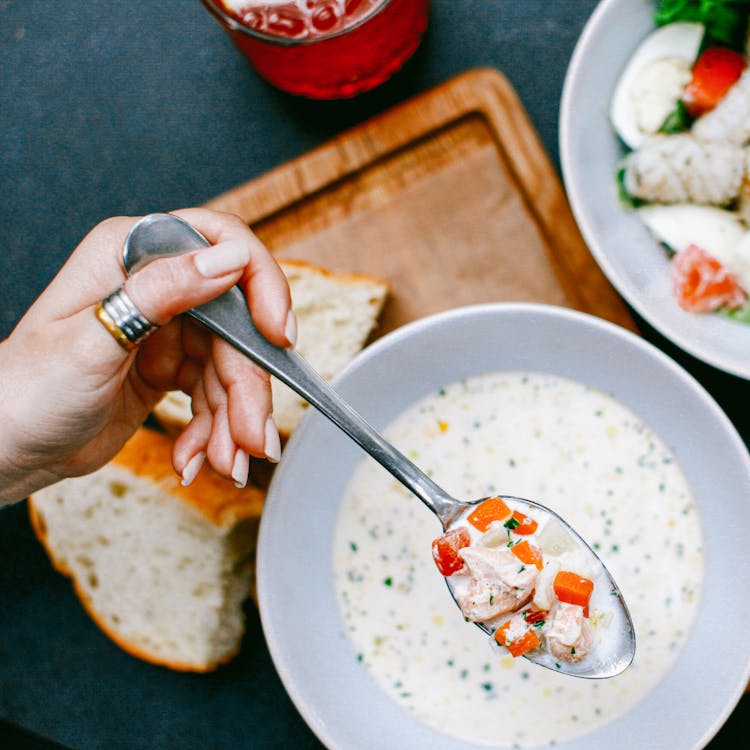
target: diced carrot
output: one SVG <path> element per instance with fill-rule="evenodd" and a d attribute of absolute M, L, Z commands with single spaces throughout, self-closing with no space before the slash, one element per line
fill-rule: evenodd
<path fill-rule="evenodd" d="M 468 530 L 463 527 L 457 527 L 448 531 L 432 542 L 432 555 L 438 569 L 442 575 L 449 576 L 463 568 L 464 563 L 458 552 L 462 548 L 470 545 L 470 536 Z"/>
<path fill-rule="evenodd" d="M 533 628 L 527 628 L 521 636 L 510 640 L 507 637 L 507 632 L 511 625 L 513 618 L 499 627 L 494 633 L 494 637 L 497 642 L 507 648 L 513 657 L 518 657 L 538 646 L 540 642 L 540 640 Z"/>
<path fill-rule="evenodd" d="M 514 511 L 510 519 L 515 522 L 510 526 L 513 533 L 520 535 L 529 535 L 534 533 L 538 527 L 537 521 L 519 511 Z M 510 525 L 510 522 L 506 520 L 506 525 Z"/>
<path fill-rule="evenodd" d="M 487 531 L 490 525 L 494 521 L 503 521 L 511 515 L 511 511 L 501 498 L 497 497 L 493 497 L 486 500 L 479 504 L 473 512 L 468 516 L 468 520 L 474 527 L 483 532 Z"/>
<path fill-rule="evenodd" d="M 746 295 L 736 278 L 717 260 L 699 246 L 691 244 L 673 257 L 672 268 L 674 290 L 679 306 L 690 312 L 710 312 L 720 307 L 735 308 L 741 306 L 746 299 Z"/>
<path fill-rule="evenodd" d="M 574 572 L 561 570 L 557 574 L 554 580 L 553 586 L 555 594 L 559 601 L 584 607 L 584 616 L 588 617 L 588 604 L 595 584 L 589 579 L 585 578 Z"/>
<path fill-rule="evenodd" d="M 691 79 L 686 86 L 683 97 L 684 104 L 692 116 L 697 117 L 715 107 L 741 75 L 746 65 L 745 59 L 743 55 L 730 49 L 721 47 L 709 47 L 703 51 L 693 66 Z"/>
<path fill-rule="evenodd" d="M 530 544 L 527 540 L 523 540 L 510 548 L 512 553 L 524 564 L 535 565 L 540 571 L 543 567 L 543 560 L 542 555 L 538 548 Z"/>

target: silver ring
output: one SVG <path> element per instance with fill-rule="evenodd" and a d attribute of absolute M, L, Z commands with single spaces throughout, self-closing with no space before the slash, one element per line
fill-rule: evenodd
<path fill-rule="evenodd" d="M 126 292 L 123 285 L 102 300 L 96 310 L 96 316 L 108 331 L 123 348 L 129 350 L 134 348 L 154 332 L 159 327 L 152 323 L 140 312 Z"/>

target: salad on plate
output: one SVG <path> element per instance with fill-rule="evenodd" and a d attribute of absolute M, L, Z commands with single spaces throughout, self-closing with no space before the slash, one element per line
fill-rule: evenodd
<path fill-rule="evenodd" d="M 654 10 L 655 29 L 640 43 L 620 76 L 610 106 L 610 122 L 628 150 L 617 174 L 623 201 L 635 211 L 670 254 L 674 294 L 678 305 L 690 313 L 721 313 L 743 323 L 750 323 L 750 55 L 748 36 L 750 0 L 658 0 Z"/>

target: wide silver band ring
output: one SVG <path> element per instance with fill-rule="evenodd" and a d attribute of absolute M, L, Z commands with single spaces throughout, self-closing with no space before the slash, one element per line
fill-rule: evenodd
<path fill-rule="evenodd" d="M 140 312 L 126 292 L 123 285 L 102 300 L 96 308 L 96 316 L 102 324 L 121 346 L 127 350 L 131 350 L 153 333 L 159 327 L 152 323 Z"/>

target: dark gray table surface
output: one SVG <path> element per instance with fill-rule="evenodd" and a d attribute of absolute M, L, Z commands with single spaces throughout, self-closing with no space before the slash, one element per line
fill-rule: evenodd
<path fill-rule="evenodd" d="M 100 220 L 114 214 L 138 214 L 195 205 L 289 160 L 344 129 L 469 68 L 489 66 L 503 70 L 514 86 L 558 169 L 557 114 L 565 70 L 576 40 L 596 0 L 434 0 L 430 29 L 416 57 L 388 84 L 355 100 L 330 103 L 299 100 L 277 92 L 257 78 L 197 0 L 0 0 L 0 337 L 5 337 L 87 231 Z M 78 605 L 68 581 L 52 571 L 28 526 L 25 503 L 0 511 L 0 747 L 38 747 L 42 743 L 18 727 L 74 748 L 321 748 L 284 692 L 265 647 L 256 611 L 248 606 L 248 632 L 239 658 L 210 676 L 185 675 L 150 666 L 126 655 L 101 634 Z M 747 441 L 750 436 L 747 383 L 715 371 L 683 354 L 640 321 L 642 333 L 695 374 L 723 406 Z M 750 729 L 750 705 L 745 698 L 710 748 L 734 747 L 729 734 Z"/>

